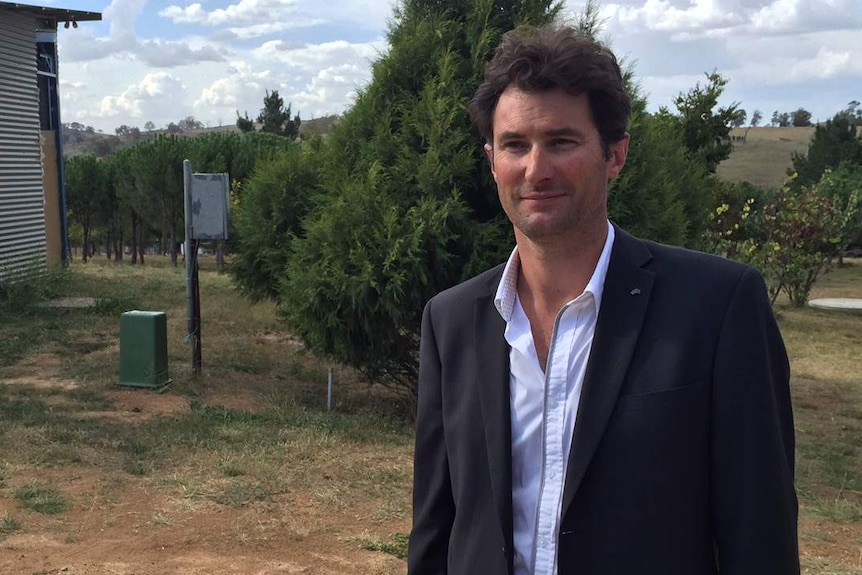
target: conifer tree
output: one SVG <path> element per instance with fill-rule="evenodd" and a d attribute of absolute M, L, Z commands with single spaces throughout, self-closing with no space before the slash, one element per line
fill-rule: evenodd
<path fill-rule="evenodd" d="M 420 317 L 423 305 L 432 295 L 462 279 L 466 270 L 483 269 L 504 259 L 512 241 L 489 241 L 508 236 L 478 135 L 470 125 L 466 107 L 482 77 L 485 64 L 503 33 L 521 24 L 539 25 L 552 21 L 562 5 L 553 0 L 404 0 L 396 10 L 388 34 L 390 50 L 373 65 L 372 80 L 326 140 L 323 186 L 327 191 L 304 224 L 304 237 L 295 240 L 279 294 L 289 323 L 312 349 L 359 368 L 373 381 L 391 385 L 412 398 L 415 388 Z"/>

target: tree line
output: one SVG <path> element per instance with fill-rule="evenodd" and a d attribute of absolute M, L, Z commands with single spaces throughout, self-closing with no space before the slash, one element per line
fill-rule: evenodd
<path fill-rule="evenodd" d="M 197 172 L 228 172 L 236 183 L 249 180 L 256 163 L 293 144 L 286 139 L 266 134 L 241 134 L 221 132 L 191 138 L 168 134 L 161 134 L 152 139 L 120 150 L 108 158 L 99 158 L 91 154 L 67 158 L 65 162 L 67 207 L 70 224 L 70 242 L 82 248 L 81 258 L 86 261 L 97 248 L 103 248 L 108 257 L 123 261 L 127 248 L 132 264 L 143 263 L 147 248 L 155 245 L 161 253 L 169 254 L 173 263 L 177 263 L 178 247 L 183 238 L 183 159 L 189 158 Z"/>

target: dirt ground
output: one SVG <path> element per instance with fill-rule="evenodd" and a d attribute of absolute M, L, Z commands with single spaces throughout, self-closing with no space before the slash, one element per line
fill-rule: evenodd
<path fill-rule="evenodd" d="M 392 534 L 409 532 L 409 516 L 376 523 L 368 519 L 373 511 L 357 503 L 335 510 L 327 509 L 311 496 L 298 491 L 276 496 L 274 500 L 237 507 L 219 505 L 210 501 L 176 496 L 152 478 L 121 474 L 111 478 L 84 465 L 14 470 L 16 484 L 37 480 L 57 486 L 70 500 L 70 509 L 58 515 L 45 515 L 21 509 L 11 497 L 0 497 L 0 519 L 7 512 L 22 521 L 23 529 L 0 537 L 0 575 L 25 574 L 39 575 L 244 574 L 387 575 L 406 572 L 404 561 L 384 553 L 361 548 L 359 539 L 387 541 Z M 111 410 L 87 414 L 92 417 L 109 417 L 127 421 L 130 425 L 150 418 L 188 410 L 188 399 L 169 391 L 161 395 L 142 390 L 119 390 L 106 392 L 113 403 Z M 216 392 L 206 402 L 236 408 L 253 409 L 259 400 L 253 389 Z M 35 375 L 3 380 L 6 385 L 25 384 L 40 387 L 74 388 L 74 381 Z M 51 371 L 56 357 L 29 358 L 34 373 Z"/>
<path fill-rule="evenodd" d="M 45 515 L 20 509 L 11 497 L 0 497 L 0 518 L 7 512 L 23 520 L 25 527 L 17 532 L 0 537 L 0 575 L 141 575 L 145 574 L 214 575 L 241 574 L 389 575 L 405 573 L 405 562 L 388 554 L 362 548 L 360 540 L 388 541 L 391 534 L 409 532 L 409 515 L 377 523 L 369 520 L 374 510 L 357 501 L 333 510 L 325 507 L 315 497 L 301 491 L 277 496 L 271 501 L 239 507 L 222 506 L 211 501 L 180 497 L 153 478 L 124 474 L 112 478 L 84 465 L 15 470 L 16 483 L 38 480 L 57 486 L 71 499 L 70 509 L 58 515 Z M 862 575 L 862 524 L 855 522 L 838 523 L 804 514 L 800 522 L 800 549 L 804 574 L 835 575 Z M 112 404 L 108 410 L 86 414 L 91 417 L 117 418 L 132 425 L 158 416 L 182 413 L 189 409 L 188 399 L 170 391 L 163 394 L 119 389 L 106 392 Z M 36 354 L 17 367 L 33 374 L 3 380 L 6 385 L 24 384 L 44 388 L 74 389 L 76 382 L 50 375 L 58 365 L 57 357 Z M 255 410 L 262 400 L 252 387 L 226 390 L 213 389 L 205 402 L 233 408 Z"/>

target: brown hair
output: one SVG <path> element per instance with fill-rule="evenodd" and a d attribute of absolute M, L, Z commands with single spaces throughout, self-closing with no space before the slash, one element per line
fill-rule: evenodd
<path fill-rule="evenodd" d="M 609 154 L 609 145 L 624 138 L 631 111 L 631 107 L 617 59 L 609 49 L 589 36 L 581 34 L 569 27 L 545 26 L 540 28 L 522 27 L 506 33 L 485 70 L 484 80 L 475 93 L 469 108 L 471 118 L 484 138 L 489 142 L 493 142 L 493 117 L 499 98 L 508 86 L 513 85 L 525 92 L 539 92 L 561 89 L 575 96 L 587 94 L 592 118 L 600 135 L 605 152 Z"/>

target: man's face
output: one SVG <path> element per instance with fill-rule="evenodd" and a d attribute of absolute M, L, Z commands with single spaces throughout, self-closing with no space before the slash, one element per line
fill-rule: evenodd
<path fill-rule="evenodd" d="M 536 243 L 584 238 L 584 234 L 601 233 L 607 218 L 606 201 L 608 181 L 616 177 L 624 165 L 628 147 L 628 137 L 610 146 L 610 156 L 606 157 L 598 131 L 591 117 L 587 95 L 573 96 L 561 90 L 541 92 L 524 92 L 510 85 L 500 96 L 493 119 L 493 144 L 486 144 L 485 149 L 497 187 L 502 207 L 513 224 L 519 243 L 526 238 Z"/>

